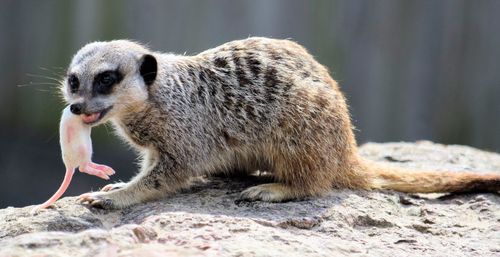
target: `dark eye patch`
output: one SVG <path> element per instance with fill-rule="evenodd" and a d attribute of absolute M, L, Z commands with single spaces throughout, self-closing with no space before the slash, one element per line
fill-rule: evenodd
<path fill-rule="evenodd" d="M 77 92 L 80 84 L 78 79 L 75 74 L 71 74 L 68 78 L 68 85 L 71 93 L 73 93 L 73 94 Z"/>
<path fill-rule="evenodd" d="M 94 77 L 93 86 L 93 93 L 96 94 L 102 94 L 106 95 L 111 93 L 114 85 L 118 84 L 123 79 L 123 75 L 117 70 L 112 70 L 110 71 L 105 71 L 100 73 Z"/>

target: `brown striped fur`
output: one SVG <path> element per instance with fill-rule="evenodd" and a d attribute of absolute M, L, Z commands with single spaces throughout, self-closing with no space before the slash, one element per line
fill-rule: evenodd
<path fill-rule="evenodd" d="M 107 208 L 119 208 L 161 197 L 187 186 L 192 177 L 220 172 L 267 170 L 273 174 L 276 183 L 260 185 L 243 190 L 241 197 L 248 200 L 279 201 L 322 195 L 333 188 L 392 189 L 407 192 L 499 191 L 499 174 L 482 175 L 471 173 L 456 173 L 432 171 L 419 172 L 393 168 L 363 160 L 359 155 L 345 98 L 325 67 L 320 64 L 301 46 L 291 41 L 262 38 L 250 38 L 227 43 L 194 56 L 183 56 L 154 52 L 139 44 L 123 40 L 88 44 L 75 55 L 67 74 L 76 74 L 82 82 L 78 93 L 72 94 L 64 82 L 62 88 L 68 103 L 83 102 L 89 111 L 112 106 L 111 110 L 98 124 L 111 121 L 120 135 L 143 155 L 140 173 L 130 182 L 107 187 L 104 192 L 94 192 L 81 200 L 91 204 Z M 124 76 L 123 80 L 112 88 L 109 95 L 93 95 L 91 82 L 97 73 L 106 69 L 117 69 Z M 156 78 L 151 85 L 146 85 L 142 67 L 146 55 L 152 55 L 157 62 Z"/>

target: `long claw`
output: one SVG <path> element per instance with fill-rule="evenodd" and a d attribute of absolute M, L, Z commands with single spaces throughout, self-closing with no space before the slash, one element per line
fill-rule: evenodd
<path fill-rule="evenodd" d="M 113 190 L 113 184 L 109 184 L 107 185 L 102 188 L 101 187 L 101 191 L 106 192 L 111 190 L 112 188 Z"/>
<path fill-rule="evenodd" d="M 77 200 L 79 202 L 82 204 L 86 204 L 96 208 L 105 209 L 110 209 L 114 207 L 113 201 L 105 197 L 103 193 L 101 192 L 91 192 L 89 193 L 85 193 L 79 196 Z"/>
<path fill-rule="evenodd" d="M 83 193 L 85 194 L 80 194 L 82 195 L 78 196 L 77 200 L 79 203 L 83 203 L 88 201 L 88 197 L 90 196 L 90 193 Z"/>
<path fill-rule="evenodd" d="M 118 189 L 123 187 L 127 184 L 126 183 L 120 182 L 119 183 L 109 184 L 103 187 L 100 191 L 105 192 L 106 192 Z"/>

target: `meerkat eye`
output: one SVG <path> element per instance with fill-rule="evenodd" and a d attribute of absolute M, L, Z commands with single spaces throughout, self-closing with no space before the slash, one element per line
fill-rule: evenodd
<path fill-rule="evenodd" d="M 97 75 L 94 80 L 94 84 L 93 87 L 95 92 L 99 94 L 108 94 L 112 91 L 112 86 L 120 82 L 122 78 L 121 74 L 117 71 L 106 71 Z"/>
<path fill-rule="evenodd" d="M 69 87 L 71 93 L 76 93 L 78 90 L 79 86 L 79 82 L 78 78 L 74 75 L 70 75 L 68 79 L 68 83 Z"/>
<path fill-rule="evenodd" d="M 115 74 L 109 73 L 103 73 L 100 78 L 99 81 L 99 83 L 103 86 L 109 86 L 115 83 L 115 76 L 112 76 Z"/>

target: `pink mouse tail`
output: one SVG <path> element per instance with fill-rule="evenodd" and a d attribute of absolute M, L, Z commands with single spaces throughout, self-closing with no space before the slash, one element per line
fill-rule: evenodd
<path fill-rule="evenodd" d="M 34 208 L 36 209 L 34 210 L 43 209 L 51 205 L 59 199 L 64 193 L 67 189 L 72 179 L 74 172 L 75 168 L 67 168 L 65 174 L 64 179 L 58 190 L 56 191 L 52 197 L 42 204 Z"/>

